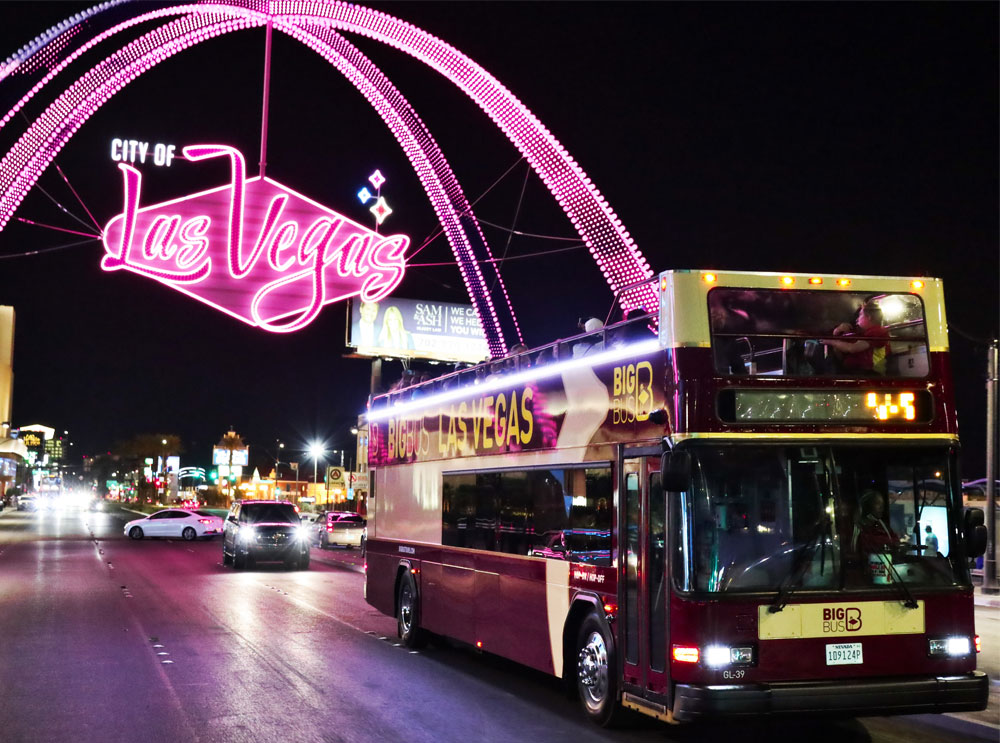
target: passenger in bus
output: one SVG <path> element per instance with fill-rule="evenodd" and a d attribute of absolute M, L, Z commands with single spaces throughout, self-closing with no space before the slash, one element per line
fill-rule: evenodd
<path fill-rule="evenodd" d="M 867 489 L 859 496 L 852 541 L 852 550 L 864 554 L 870 554 L 890 552 L 899 545 L 899 539 L 885 520 L 886 508 L 884 495 L 875 489 Z"/>
<path fill-rule="evenodd" d="M 580 357 L 603 350 L 603 340 L 597 340 L 595 335 L 594 339 L 590 339 L 574 344 L 572 352 L 572 356 L 576 358 Z M 591 318 L 581 319 L 578 325 L 582 332 L 589 333 L 595 333 L 604 327 L 603 322 L 596 318 L 590 317 Z"/>
<path fill-rule="evenodd" d="M 866 301 L 859 310 L 854 324 L 842 323 L 833 329 L 832 334 L 845 339 L 822 339 L 822 343 L 832 348 L 838 372 L 868 375 L 876 374 L 885 375 L 886 359 L 889 348 L 889 334 L 883 323 L 883 315 L 880 307 L 874 301 Z"/>
<path fill-rule="evenodd" d="M 937 556 L 939 549 L 939 541 L 937 536 L 933 533 L 932 526 L 928 524 L 925 528 L 925 533 L 924 544 L 926 553 L 931 556 Z"/>

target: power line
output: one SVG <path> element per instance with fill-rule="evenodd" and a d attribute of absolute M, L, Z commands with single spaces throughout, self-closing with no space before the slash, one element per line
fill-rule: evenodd
<path fill-rule="evenodd" d="M 19 253 L 7 254 L 0 254 L 0 260 L 27 257 L 63 250 L 94 242 L 100 238 L 91 238 L 89 239 L 53 247 Z"/>
<path fill-rule="evenodd" d="M 588 247 L 585 244 L 581 243 L 576 245 L 557 249 L 513 256 L 510 256 L 505 259 L 501 258 L 495 258 L 482 261 L 478 263 L 497 263 L 506 260 L 506 262 L 523 259 L 541 257 L 552 255 L 573 250 L 577 250 Z M 406 267 L 428 267 L 451 266 L 457 265 L 457 261 L 449 262 L 419 263 L 408 263 Z"/>

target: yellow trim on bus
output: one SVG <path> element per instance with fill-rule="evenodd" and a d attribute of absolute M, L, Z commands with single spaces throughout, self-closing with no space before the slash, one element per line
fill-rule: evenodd
<path fill-rule="evenodd" d="M 929 277 L 888 277 L 855 275 L 722 271 L 711 271 L 715 278 L 710 282 L 703 279 L 704 270 L 666 270 L 659 275 L 661 294 L 659 319 L 661 345 L 665 347 L 704 346 L 710 337 L 707 297 L 709 291 L 718 287 L 757 289 L 783 289 L 782 278 L 787 276 L 795 279 L 794 287 L 809 288 L 808 278 L 818 277 L 830 280 L 823 288 L 813 291 L 911 293 L 920 297 L 923 302 L 930 351 L 943 352 L 948 350 L 948 336 L 942 280 Z M 850 279 L 849 285 L 842 288 L 835 287 L 837 278 Z M 912 284 L 915 279 L 922 281 L 923 286 L 915 290 Z"/>
<path fill-rule="evenodd" d="M 882 440 L 887 442 L 900 439 L 913 440 L 927 440 L 958 441 L 958 435 L 935 433 L 928 434 L 922 433 L 915 433 L 911 434 L 878 432 L 868 433 L 822 433 L 818 432 L 786 433 L 708 432 L 699 433 L 683 433 L 673 434 L 672 438 L 676 440 L 695 439 L 773 439 L 793 440 L 798 439 L 875 439 Z"/>

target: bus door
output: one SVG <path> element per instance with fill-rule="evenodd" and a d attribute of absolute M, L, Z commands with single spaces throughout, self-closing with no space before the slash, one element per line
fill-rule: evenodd
<path fill-rule="evenodd" d="M 621 470 L 619 534 L 619 614 L 618 631 L 623 670 L 623 703 L 659 717 L 668 710 L 667 638 L 668 577 L 666 567 L 666 501 L 660 480 L 660 449 L 652 448 L 625 451 Z"/>

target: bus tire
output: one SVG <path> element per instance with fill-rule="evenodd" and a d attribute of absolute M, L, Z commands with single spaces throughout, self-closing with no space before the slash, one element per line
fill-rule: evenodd
<path fill-rule="evenodd" d="M 611 727 L 619 714 L 617 664 L 612 636 L 606 624 L 597 614 L 592 612 L 581 623 L 577 644 L 577 652 L 574 665 L 576 689 L 586 716 L 595 723 L 603 727 Z"/>
<path fill-rule="evenodd" d="M 409 648 L 423 647 L 426 640 L 426 632 L 419 627 L 419 606 L 417 590 L 414 579 L 410 573 L 407 571 L 402 573 L 398 586 L 397 597 L 397 633 L 402 645 Z"/>

